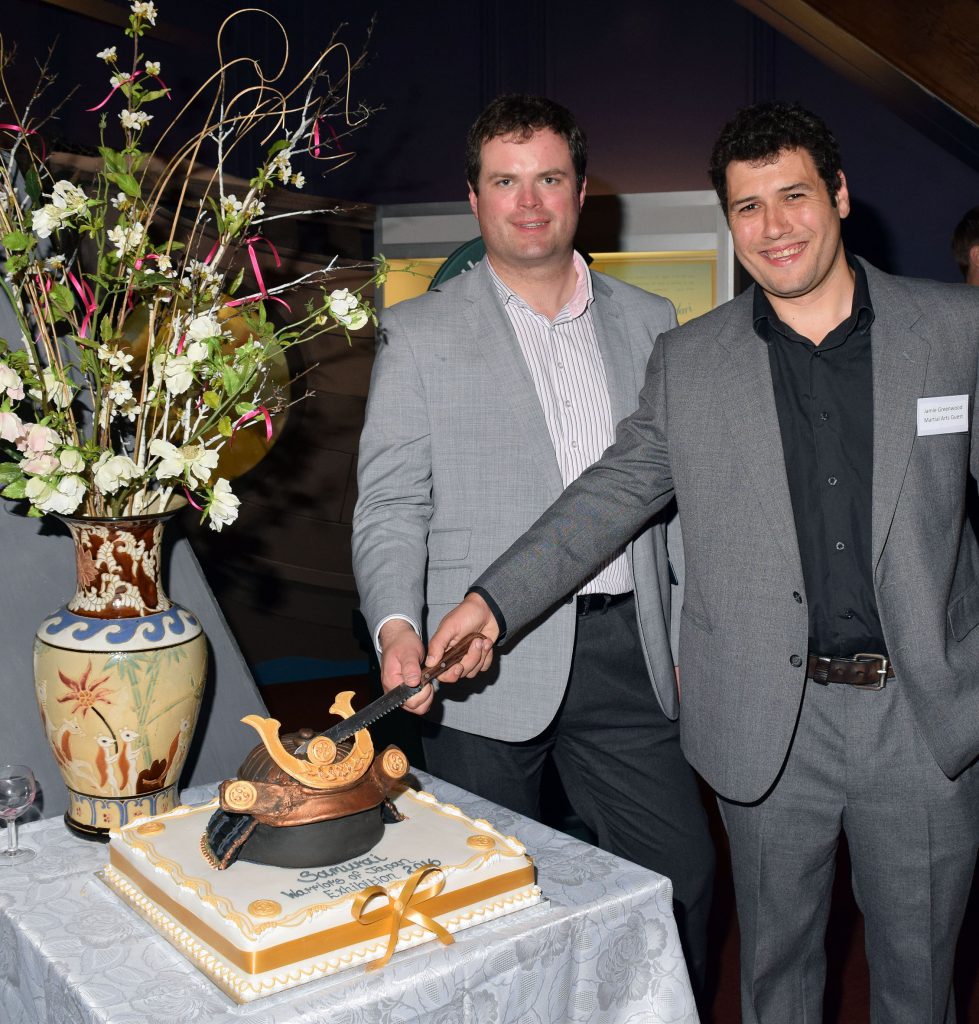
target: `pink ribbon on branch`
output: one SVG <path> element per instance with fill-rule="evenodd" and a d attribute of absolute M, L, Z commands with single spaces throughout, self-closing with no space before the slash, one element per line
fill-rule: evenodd
<path fill-rule="evenodd" d="M 196 503 L 191 493 L 185 485 L 183 488 L 186 497 L 190 505 L 197 510 L 203 512 L 204 508 Z"/>
<path fill-rule="evenodd" d="M 85 314 L 79 332 L 80 337 L 87 337 L 88 328 L 91 318 L 97 307 L 93 291 L 88 283 L 82 278 L 77 277 L 73 272 L 69 270 L 67 276 L 81 300 L 85 310 Z"/>
<path fill-rule="evenodd" d="M 259 416 L 263 417 L 265 421 L 266 431 L 266 440 L 271 441 L 273 433 L 273 429 L 271 417 L 268 409 L 264 406 L 260 405 L 256 409 L 242 415 L 235 423 L 232 427 L 232 432 L 229 442 L 229 448 L 233 442 L 235 434 L 239 428 L 249 421 Z"/>
<path fill-rule="evenodd" d="M 105 106 L 111 99 L 115 92 L 125 85 L 133 83 L 144 72 L 140 71 L 136 71 L 113 87 L 101 103 L 91 108 L 86 108 L 87 112 L 93 112 L 98 110 Z M 167 98 L 172 100 L 169 88 L 159 76 L 154 75 L 150 76 L 157 80 L 166 92 Z"/>
<path fill-rule="evenodd" d="M 233 308 L 262 298 L 282 304 L 291 314 L 291 307 L 286 301 L 269 293 L 263 278 L 255 248 L 257 242 L 265 242 L 272 252 L 276 267 L 281 267 L 281 260 L 275 247 L 271 241 L 259 235 L 254 235 L 243 240 L 248 248 L 249 256 L 255 277 L 260 290 L 258 294 L 230 301 L 226 305 Z"/>
<path fill-rule="evenodd" d="M 20 134 L 26 137 L 32 135 L 38 135 L 42 144 L 42 151 L 41 158 L 46 160 L 46 146 L 43 139 L 35 129 L 26 129 L 19 125 L 11 123 L 0 123 L 0 129 Z"/>

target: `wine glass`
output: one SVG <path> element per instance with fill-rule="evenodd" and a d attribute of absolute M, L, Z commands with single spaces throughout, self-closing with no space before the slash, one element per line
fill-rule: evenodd
<path fill-rule="evenodd" d="M 0 866 L 23 863 L 32 860 L 36 855 L 35 849 L 18 847 L 17 819 L 34 801 L 36 793 L 36 780 L 30 768 L 25 765 L 5 765 L 0 768 L 0 817 L 7 822 L 7 850 L 0 852 Z"/>

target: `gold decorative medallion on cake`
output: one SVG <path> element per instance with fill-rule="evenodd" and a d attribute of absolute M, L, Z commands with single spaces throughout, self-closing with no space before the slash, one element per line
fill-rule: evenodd
<path fill-rule="evenodd" d="M 218 800 L 197 808 L 181 807 L 150 821 L 167 826 L 159 832 L 147 832 L 144 821 L 111 833 L 108 866 L 99 874 L 103 881 L 239 1004 L 353 967 L 385 963 L 394 952 L 435 939 L 450 944 L 453 933 L 540 902 L 533 863 L 518 840 L 504 836 L 485 821 L 475 821 L 431 795 L 399 786 L 393 796 L 394 805 L 406 819 L 386 827 L 379 842 L 364 854 L 340 864 L 319 868 L 286 868 L 239 861 L 224 871 L 215 871 L 200 850 L 204 824 L 218 805 Z"/>

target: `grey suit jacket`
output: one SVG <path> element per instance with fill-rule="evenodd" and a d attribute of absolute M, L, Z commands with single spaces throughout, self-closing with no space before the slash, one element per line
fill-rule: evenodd
<path fill-rule="evenodd" d="M 430 632 L 462 597 L 477 575 L 528 528 L 562 491 L 561 475 L 532 378 L 485 265 L 481 265 L 417 299 L 402 303 L 385 313 L 360 445 L 358 476 L 359 495 L 353 519 L 353 561 L 362 610 L 372 633 L 387 615 L 408 615 Z M 541 606 L 500 651 L 492 670 L 478 679 L 443 688 L 433 714 L 447 726 L 511 742 L 539 735 L 557 712 L 568 680 L 575 628 L 573 584 Z M 616 422 L 635 408 L 654 338 L 677 323 L 669 301 L 594 273 L 592 313 Z M 664 712 L 676 718 L 677 706 L 670 635 L 671 598 L 664 525 L 642 523 L 625 541 L 636 585 L 640 629 L 650 675 Z M 674 569 L 682 579 L 682 544 L 671 536 Z"/>
<path fill-rule="evenodd" d="M 682 742 L 686 756 L 716 790 L 735 801 L 760 799 L 774 782 L 789 748 L 804 686 L 808 631 L 807 605 L 766 346 L 753 332 L 751 291 L 662 338 L 654 348 L 638 411 L 619 425 L 616 444 L 572 486 L 529 532 L 477 581 L 499 602 L 509 628 L 518 628 L 636 529 L 675 492 L 685 532 L 686 586 L 681 621 Z M 920 731 L 945 774 L 953 778 L 979 755 L 979 549 L 964 512 L 970 473 L 979 471 L 979 442 L 975 412 L 979 339 L 979 290 L 892 277 L 866 266 L 875 321 L 872 331 L 874 432 L 872 515 L 873 581 L 887 647 L 898 675 L 894 684 L 905 689 Z M 970 431 L 917 437 L 917 399 L 964 394 L 969 396 Z"/>

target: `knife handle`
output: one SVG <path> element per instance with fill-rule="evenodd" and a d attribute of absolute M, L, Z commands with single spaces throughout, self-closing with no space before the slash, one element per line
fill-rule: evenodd
<path fill-rule="evenodd" d="M 484 635 L 476 631 L 465 636 L 456 644 L 444 652 L 443 656 L 439 663 L 424 670 L 421 675 L 419 685 L 420 686 L 430 682 L 443 672 L 460 662 L 466 655 L 472 642 L 477 639 L 485 639 Z"/>

